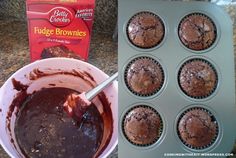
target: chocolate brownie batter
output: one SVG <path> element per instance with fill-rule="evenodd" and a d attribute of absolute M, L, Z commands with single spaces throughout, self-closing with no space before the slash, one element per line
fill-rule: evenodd
<path fill-rule="evenodd" d="M 141 12 L 135 15 L 131 18 L 127 27 L 127 32 L 129 39 L 135 46 L 143 48 L 150 48 L 155 46 L 159 44 L 163 39 L 165 32 L 164 25 L 162 21 L 158 16 L 153 14 L 154 13 L 146 12 Z"/>
<path fill-rule="evenodd" d="M 210 65 L 210 63 L 204 60 L 200 59 L 192 59 L 194 60 L 187 61 L 181 69 L 179 73 L 179 83 L 182 90 L 189 96 L 195 98 L 204 98 L 212 94 L 214 91 L 217 85 L 217 75 L 215 71 Z"/>
<path fill-rule="evenodd" d="M 68 49 L 66 46 L 62 45 L 57 45 L 59 46 L 47 47 L 49 48 L 44 48 L 41 54 L 41 57 L 42 59 L 56 57 L 65 57 L 70 58 L 81 59 L 81 57 L 74 52 Z"/>
<path fill-rule="evenodd" d="M 132 63 L 128 68 L 127 66 L 126 83 L 130 90 L 134 92 L 136 94 L 142 96 L 151 95 L 155 93 L 162 87 L 164 79 L 164 76 L 163 71 L 160 65 L 154 59 L 147 57 L 140 57 L 142 58 L 133 59 L 135 60 L 130 62 Z"/>
<path fill-rule="evenodd" d="M 149 145 L 156 142 L 159 137 L 160 137 L 160 133 L 162 128 L 162 121 L 160 117 L 156 112 L 155 110 L 146 106 L 138 106 L 128 112 L 123 121 L 123 128 L 125 136 L 127 137 L 129 141 L 137 145 Z"/>
<path fill-rule="evenodd" d="M 179 37 L 181 41 L 184 45 L 190 49 L 195 50 L 203 50 L 209 48 L 215 41 L 217 35 L 216 28 L 213 22 L 210 18 L 203 14 L 199 14 L 192 14 L 185 17 L 184 18 L 181 22 L 179 26 Z"/>
<path fill-rule="evenodd" d="M 217 123 L 214 117 L 208 112 L 203 109 L 199 108 L 194 108 L 185 113 L 180 120 L 178 125 L 178 129 L 179 135 L 182 141 L 188 146 L 195 149 L 201 149 L 207 147 L 213 143 L 214 142 L 218 132 Z"/>
<path fill-rule="evenodd" d="M 63 108 L 63 105 L 68 95 L 72 93 L 76 93 L 75 91 L 67 88 L 47 88 L 28 96 L 20 110 L 17 116 L 15 127 L 15 133 L 17 141 L 20 147 L 22 152 L 26 157 L 33 158 L 66 158 L 92 158 L 95 154 L 99 147 L 103 136 L 103 131 L 104 125 L 102 117 L 97 109 L 94 104 L 91 105 L 83 116 L 81 123 L 78 123 L 74 115 L 70 116 L 68 114 Z"/>

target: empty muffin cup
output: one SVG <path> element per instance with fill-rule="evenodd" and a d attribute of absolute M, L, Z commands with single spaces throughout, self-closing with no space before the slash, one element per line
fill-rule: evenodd
<path fill-rule="evenodd" d="M 139 146 L 143 146 L 143 147 L 151 145 L 155 143 L 160 137 L 162 133 L 163 129 L 163 123 L 161 118 L 158 112 L 153 108 L 149 106 L 143 105 L 139 105 L 130 109 L 125 115 L 123 119 L 122 126 L 123 132 L 128 141 L 134 145 Z"/>
<path fill-rule="evenodd" d="M 193 13 L 184 17 L 181 21 L 178 28 L 178 32 L 179 38 L 183 45 L 192 50 L 199 51 L 204 50 L 212 46 L 216 40 L 217 36 L 217 30 L 213 20 L 206 15 L 201 13 Z"/>
<path fill-rule="evenodd" d="M 209 96 L 216 90 L 218 82 L 218 77 L 217 73 L 215 69 L 212 65 L 211 63 L 204 59 L 196 58 L 187 61 L 182 65 L 179 71 L 178 75 L 178 79 L 179 85 L 182 91 L 187 95 L 192 98 L 199 99 L 203 99 L 208 97 Z"/>
<path fill-rule="evenodd" d="M 140 12 L 136 14 L 129 20 L 127 27 L 127 32 L 128 38 L 132 44 L 136 46 L 136 47 L 148 49 L 146 48 L 152 48 L 156 46 L 161 43 L 164 37 L 165 33 L 165 29 L 163 21 L 155 14 L 150 12 Z"/>
<path fill-rule="evenodd" d="M 132 60 L 127 66 L 125 70 L 125 74 L 124 76 L 126 85 L 130 91 L 134 94 L 138 96 L 143 96 L 145 97 L 150 96 L 155 94 L 160 90 L 163 85 L 165 76 L 164 77 L 164 72 L 159 62 L 154 59 L 150 57 L 146 57 L 142 56 L 144 57 L 138 57 Z"/>
<path fill-rule="evenodd" d="M 214 143 L 217 138 L 219 131 L 218 124 L 216 119 L 210 111 L 204 108 L 198 107 L 193 107 L 183 112 L 180 117 L 177 124 L 177 132 L 180 139 L 186 146 L 192 149 L 201 150 L 209 147 Z"/>

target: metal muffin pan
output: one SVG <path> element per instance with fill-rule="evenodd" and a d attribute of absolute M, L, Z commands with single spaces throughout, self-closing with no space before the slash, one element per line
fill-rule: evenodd
<path fill-rule="evenodd" d="M 120 0 L 118 4 L 118 31 L 119 38 L 118 45 L 119 85 L 119 150 L 119 157 L 123 158 L 130 157 L 142 158 L 145 157 L 150 158 L 163 157 L 169 153 L 210 153 L 230 153 L 233 147 L 236 136 L 236 120 L 235 116 L 236 112 L 235 99 L 234 61 L 232 22 L 227 13 L 217 6 L 213 4 L 204 2 L 171 2 L 147 0 L 148 1 L 136 0 Z M 200 107 L 209 110 L 214 116 L 217 121 L 218 127 L 218 135 L 216 139 L 210 146 L 203 149 L 192 149 L 182 143 L 178 135 L 177 128 L 178 119 L 184 111 L 195 107 Z M 157 142 L 149 146 L 144 147 L 135 145 L 129 142 L 124 135 L 123 131 L 122 122 L 125 115 L 130 109 L 137 105 L 145 105 L 150 106 L 156 110 L 162 118 L 163 122 L 163 131 Z M 152 57 L 158 61 L 164 70 L 165 77 L 163 86 L 156 94 L 147 97 L 134 95 L 128 88 L 125 83 L 124 75 L 126 67 L 133 58 L 144 56 Z M 186 61 L 193 58 L 198 58 L 206 60 L 211 63 L 217 72 L 218 82 L 215 91 L 208 97 L 201 99 L 195 99 L 188 96 L 180 89 L 178 82 L 178 73 L 182 64 Z M 185 47 L 180 40 L 178 34 L 178 28 L 181 21 L 185 16 L 193 13 L 201 13 L 207 15 L 214 23 L 217 29 L 217 36 L 215 42 L 207 49 L 200 51 L 196 51 Z M 136 47 L 129 41 L 126 30 L 129 20 L 136 14 L 143 11 L 147 11 L 156 14 L 164 22 L 165 33 L 163 41 L 158 45 L 149 49 L 144 49 Z"/>

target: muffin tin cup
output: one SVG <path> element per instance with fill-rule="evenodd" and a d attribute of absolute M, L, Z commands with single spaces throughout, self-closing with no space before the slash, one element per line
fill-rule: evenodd
<path fill-rule="evenodd" d="M 166 120 L 162 113 L 162 112 L 159 108 L 154 106 L 149 103 L 143 102 L 137 102 L 139 103 L 135 103 L 127 107 L 121 114 L 121 116 L 119 122 L 120 126 L 122 126 L 122 128 L 119 128 L 119 134 L 120 134 L 123 141 L 129 146 L 135 149 L 136 150 L 151 150 L 161 143 L 163 143 L 162 142 L 166 135 L 165 136 L 166 131 L 166 127 L 163 125 L 166 124 Z M 127 138 L 123 129 L 123 122 L 125 117 L 129 111 L 136 108 L 137 107 L 148 107 L 155 110 L 160 118 L 162 122 L 162 128 L 160 132 L 159 130 L 159 136 L 156 141 L 150 144 L 144 145 L 138 145 L 134 143 L 133 143 Z"/>
<path fill-rule="evenodd" d="M 213 151 L 222 138 L 223 134 L 224 131 L 222 127 L 222 123 L 219 118 L 217 113 L 213 110 L 214 109 L 206 106 L 207 105 L 199 104 L 191 104 L 193 105 L 188 105 L 184 107 L 184 108 L 179 111 L 178 115 L 175 120 L 175 123 L 173 128 L 174 130 L 173 132 L 176 138 L 177 143 L 178 142 L 182 149 L 183 149 L 187 152 L 192 151 L 190 152 L 197 153 L 204 153 Z M 178 126 L 179 120 L 181 117 L 181 115 L 185 113 L 189 110 L 191 110 L 192 109 L 203 109 L 210 113 L 216 119 L 217 125 L 217 135 L 212 143 L 207 146 L 207 147 L 200 149 L 198 149 L 192 148 L 184 144 L 179 136 L 178 131 Z"/>
<path fill-rule="evenodd" d="M 147 10 L 143 11 L 145 10 L 140 10 L 135 14 L 130 16 L 125 23 L 126 23 L 123 27 L 123 34 L 125 34 L 124 38 L 129 45 L 134 49 L 138 51 L 146 53 L 145 52 L 155 51 L 153 50 L 157 49 L 163 45 L 163 43 L 165 43 L 166 38 L 166 34 L 168 34 L 168 23 L 164 21 L 162 17 L 161 17 L 156 13 L 152 12 L 154 11 Z M 127 33 L 128 25 L 129 24 L 131 19 L 135 17 L 137 15 L 141 13 L 144 13 L 142 12 L 146 12 L 157 16 L 161 21 L 163 25 L 164 30 L 164 34 L 162 40 L 156 45 L 152 47 L 148 48 L 142 48 L 133 44 L 130 40 Z"/>
<path fill-rule="evenodd" d="M 165 89 L 165 85 L 166 81 L 168 78 L 167 73 L 165 72 L 167 72 L 166 68 L 162 66 L 163 64 L 159 59 L 154 56 L 147 54 L 142 54 L 135 56 L 127 60 L 127 64 L 123 67 L 123 72 L 125 72 L 121 74 L 122 78 L 122 84 L 126 85 L 125 90 L 126 88 L 127 92 L 137 98 L 142 99 L 150 99 L 155 98 L 159 95 L 160 95 L 163 90 Z M 125 77 L 126 77 L 126 72 L 128 70 L 126 70 L 129 66 L 131 62 L 139 58 L 150 58 L 156 61 L 161 68 L 163 72 L 162 71 L 163 75 L 163 79 L 164 77 L 163 82 L 161 87 L 160 85 L 160 87 L 157 91 L 152 94 L 145 96 L 139 95 L 135 93 L 137 92 L 132 92 L 132 90 L 127 85 Z"/>
<path fill-rule="evenodd" d="M 207 53 L 208 52 L 212 50 L 210 49 L 214 49 L 214 48 L 218 43 L 221 36 L 221 31 L 220 27 L 219 22 L 220 19 L 218 19 L 209 12 L 202 10 L 200 8 L 197 10 L 192 10 L 182 15 L 180 19 L 181 19 L 179 23 L 177 23 L 175 31 L 176 31 L 176 40 L 178 40 L 180 45 L 185 49 L 190 52 L 200 55 L 201 54 Z M 179 33 L 179 27 L 181 23 L 181 21 L 185 19 L 186 17 L 190 15 L 194 15 L 195 14 L 203 14 L 203 16 L 206 15 L 207 17 L 208 18 L 213 22 L 216 29 L 216 37 L 212 45 L 205 49 L 201 50 L 197 50 L 191 49 L 184 45 L 180 39 L 179 35 L 178 31 Z"/>
<path fill-rule="evenodd" d="M 196 55 L 188 57 L 182 61 L 180 63 L 177 67 L 176 70 L 176 88 L 178 89 L 179 93 L 179 94 L 183 95 L 183 98 L 187 98 L 191 101 L 196 102 L 204 102 L 208 101 L 213 98 L 217 95 L 219 89 L 220 89 L 222 77 L 220 71 L 221 73 L 219 66 L 214 63 L 210 58 L 206 57 L 201 54 L 202 55 Z M 197 60 L 201 60 L 205 61 L 210 64 L 210 65 L 214 70 L 217 76 L 217 82 L 215 87 L 211 94 L 205 97 L 192 97 L 185 93 L 182 89 L 179 83 L 179 73 L 181 69 L 181 67 L 185 65 L 185 63 L 192 60 L 194 61 L 195 59 Z"/>
<path fill-rule="evenodd" d="M 236 113 L 235 100 L 235 82 L 233 40 L 232 23 L 229 16 L 220 8 L 216 5 L 204 2 L 182 2 L 154 1 L 130 0 L 126 1 L 120 0 L 118 11 L 118 31 L 118 46 L 119 86 L 119 117 L 120 121 L 118 126 L 119 132 L 119 157 L 132 157 L 141 158 L 146 157 L 150 158 L 165 157 L 164 155 L 170 153 L 230 153 L 233 147 L 235 141 L 236 135 L 235 117 Z M 219 133 L 214 143 L 203 149 L 192 149 L 183 144 L 179 138 L 176 128 L 179 116 L 185 110 L 195 106 L 204 108 L 210 111 L 215 117 L 218 123 L 219 129 Z M 163 132 L 161 138 L 153 145 L 146 147 L 138 147 L 130 143 L 123 134 L 122 129 L 122 120 L 126 112 L 132 107 L 141 103 L 148 105 L 156 109 L 163 119 Z M 125 83 L 124 76 L 125 70 L 130 61 L 137 57 L 143 57 L 147 56 L 156 59 L 162 67 L 165 75 L 164 83 L 161 89 L 154 95 L 146 97 L 137 96 L 130 92 Z M 202 99 L 192 98 L 186 95 L 181 89 L 178 83 L 178 74 L 181 67 L 187 60 L 195 59 L 198 58 L 208 61 L 216 70 L 218 81 L 215 91 L 207 97 Z M 178 32 L 178 27 L 182 19 L 187 15 L 193 13 L 201 13 L 207 15 L 214 23 L 217 30 L 217 37 L 214 43 L 207 49 L 200 51 L 196 51 L 186 48 L 179 39 Z M 163 41 L 156 47 L 149 49 L 144 49 L 138 48 L 131 43 L 128 38 L 126 32 L 126 28 L 129 21 L 134 15 L 142 11 L 146 11 L 154 13 L 162 19 L 165 26 L 165 33 Z"/>

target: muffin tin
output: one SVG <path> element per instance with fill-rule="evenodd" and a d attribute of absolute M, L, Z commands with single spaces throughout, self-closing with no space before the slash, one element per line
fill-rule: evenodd
<path fill-rule="evenodd" d="M 232 23 L 228 15 L 221 9 L 214 4 L 203 2 L 177 2 L 130 0 L 126 1 L 120 0 L 118 11 L 119 34 L 118 47 L 119 83 L 119 157 L 123 158 L 130 157 L 142 158 L 146 157 L 150 158 L 163 157 L 170 155 L 181 153 L 188 157 L 192 157 L 194 153 L 199 156 L 205 153 L 231 153 L 236 136 L 236 121 L 235 116 L 236 112 L 235 101 L 234 60 Z M 161 129 L 158 136 L 154 142 L 146 144 L 135 143 L 126 135 L 124 122 L 135 107 L 144 107 L 154 109 L 159 116 L 162 122 Z M 154 34 L 148 36 L 148 31 L 156 32 L 159 24 L 163 24 L 163 36 L 154 47 L 143 47 L 134 43 L 128 34 L 132 31 L 140 33 L 138 29 L 142 29 L 142 36 L 138 36 L 138 42 L 144 42 Z M 199 113 L 191 120 L 198 120 L 190 124 L 187 130 L 196 129 L 191 133 L 187 132 L 191 138 L 187 142 L 185 138 L 179 130 L 181 119 L 185 119 L 184 115 L 190 112 L 192 116 L 191 110 Z M 187 37 L 186 33 L 193 38 L 187 39 L 196 44 L 192 40 L 197 37 L 201 40 L 205 40 L 205 44 L 201 43 L 197 46 L 197 50 L 187 46 L 181 39 Z M 129 27 L 137 16 L 147 14 L 153 15 L 161 21 L 153 24 L 151 20 L 142 21 L 143 17 L 139 17 L 140 22 L 135 22 L 130 29 Z M 195 71 L 195 65 L 192 66 L 193 70 L 186 69 L 187 76 L 187 80 L 180 79 L 181 75 L 181 70 L 190 62 L 197 61 L 198 65 Z M 209 135 L 208 139 L 209 143 L 200 143 L 196 141 L 199 134 L 197 128 L 202 126 L 205 131 L 205 136 Z M 134 81 L 140 83 L 135 87 L 138 87 L 138 91 L 134 91 L 127 78 L 129 74 L 133 75 L 136 71 L 144 75 L 136 75 Z M 134 62 L 142 59 L 148 59 L 159 66 L 159 70 L 153 68 L 152 64 L 141 62 L 135 66 L 140 65 L 141 69 L 134 69 Z M 180 35 L 179 30 L 184 21 L 191 16 L 201 16 L 196 20 L 188 19 L 190 23 L 184 23 L 185 27 L 191 29 Z M 153 79 L 153 86 L 159 88 L 151 93 L 141 93 L 149 88 L 149 78 Z M 180 85 L 188 82 L 187 86 L 193 94 L 198 95 L 191 95 Z M 157 73 L 162 76 L 158 82 L 154 80 L 159 77 L 154 77 L 153 73 Z M 212 134 L 206 129 L 207 125 L 214 127 Z M 200 85 L 191 89 L 193 84 L 198 84 Z M 199 29 L 195 33 L 191 27 Z M 145 129 L 144 132 L 137 136 L 145 136 Z M 208 122 L 203 119 L 197 116 L 205 117 Z M 136 76 L 142 76 L 139 81 Z M 156 82 L 161 85 L 156 86 Z M 199 46 L 204 48 L 199 49 Z M 209 90 L 209 93 L 204 93 Z M 143 115 L 144 118 L 148 117 Z"/>

